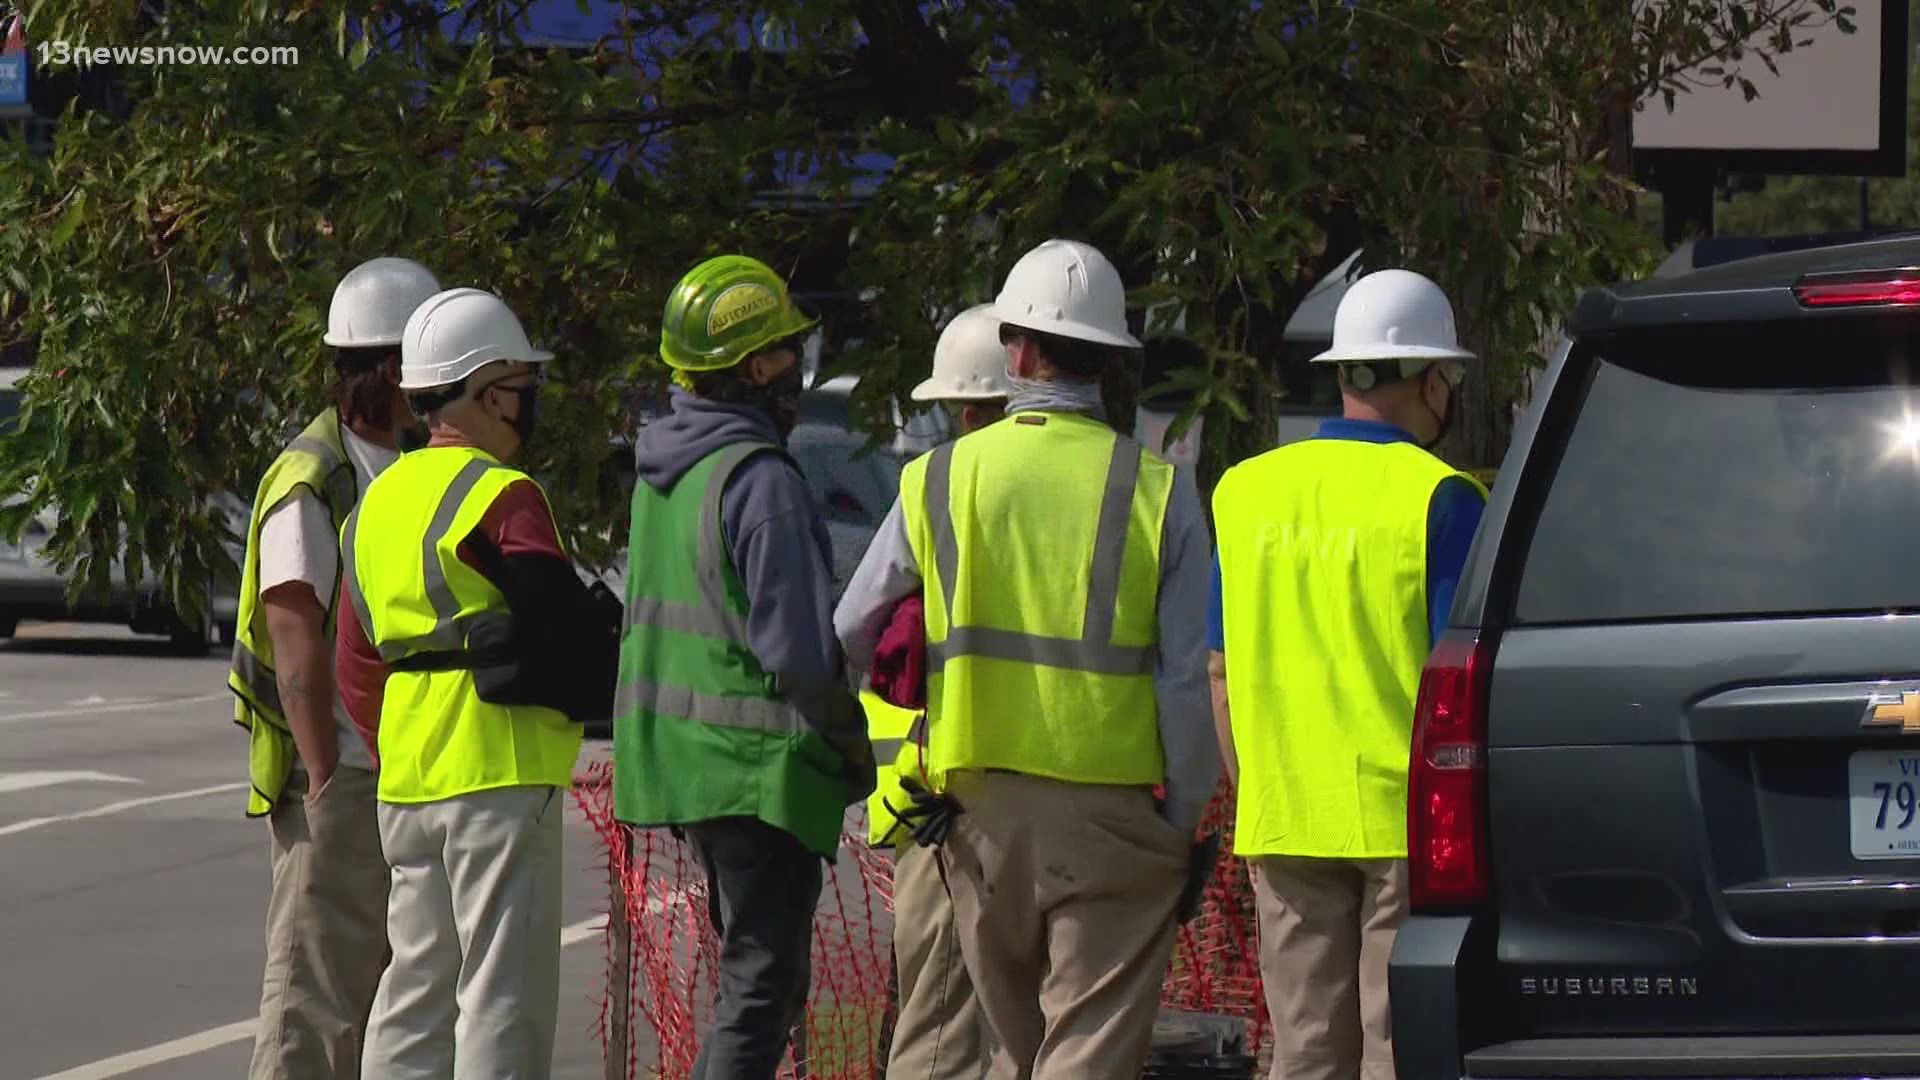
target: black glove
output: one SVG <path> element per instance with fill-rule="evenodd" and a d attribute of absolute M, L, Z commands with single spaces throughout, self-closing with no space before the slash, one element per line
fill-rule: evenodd
<path fill-rule="evenodd" d="M 1197 916 L 1203 903 L 1205 888 L 1211 877 L 1221 846 L 1221 834 L 1216 831 L 1207 834 L 1192 846 L 1186 879 L 1176 910 L 1178 922 L 1184 925 Z"/>
<path fill-rule="evenodd" d="M 902 776 L 899 782 L 912 801 L 906 808 L 897 808 L 888 803 L 884 804 L 896 819 L 897 827 L 906 827 L 915 842 L 922 847 L 940 847 L 951 833 L 954 821 L 964 810 L 959 801 L 949 794 L 931 792 L 911 776 Z"/>

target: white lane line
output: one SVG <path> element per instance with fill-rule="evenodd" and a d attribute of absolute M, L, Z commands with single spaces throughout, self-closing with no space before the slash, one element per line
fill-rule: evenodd
<path fill-rule="evenodd" d="M 30 772 L 0 773 L 0 793 L 8 793 L 64 784 L 84 782 L 141 784 L 137 778 L 94 771 L 28 771 Z"/>
<path fill-rule="evenodd" d="M 39 1077 L 35 1080 L 110 1080 L 156 1065 L 196 1055 L 254 1037 L 256 1020 L 244 1020 L 60 1072 Z M 606 916 L 600 915 L 563 928 L 561 934 L 562 948 L 595 938 L 605 930 Z"/>
<path fill-rule="evenodd" d="M 247 1020 L 234 1023 L 38 1078 L 38 1080 L 107 1080 L 156 1065 L 203 1053 L 232 1043 L 253 1038 L 256 1020 Z"/>
<path fill-rule="evenodd" d="M 563 928 L 561 932 L 560 943 L 563 948 L 586 941 L 603 933 L 607 924 L 607 917 L 602 914 Z"/>
<path fill-rule="evenodd" d="M 115 815 L 129 810 L 168 802 L 247 790 L 250 784 L 242 782 L 225 784 L 110 803 L 84 811 L 68 814 L 28 819 L 0 827 L 0 836 L 11 835 L 51 825 Z"/>
<path fill-rule="evenodd" d="M 74 716 L 89 716 L 208 703 L 233 699 L 230 691 L 184 698 L 168 699 L 53 709 L 13 714 L 0 714 L 0 724 L 6 724 Z"/>

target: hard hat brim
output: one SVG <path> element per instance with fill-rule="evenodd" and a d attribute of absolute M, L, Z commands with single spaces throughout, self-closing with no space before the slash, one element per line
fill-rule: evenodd
<path fill-rule="evenodd" d="M 959 401 L 986 401 L 1006 399 L 1007 394 L 982 391 L 950 390 L 942 387 L 933 377 L 929 377 L 914 387 L 910 393 L 910 399 L 920 402 Z"/>
<path fill-rule="evenodd" d="M 403 373 L 397 387 L 403 391 L 423 390 L 449 386 L 469 377 L 485 367 L 495 363 L 516 363 L 539 364 L 554 360 L 555 353 L 539 348 L 530 348 L 524 355 L 517 356 L 497 355 L 465 359 L 444 366 L 445 370 L 436 376 L 425 379 L 419 378 L 417 369 L 412 379 Z"/>
<path fill-rule="evenodd" d="M 1342 350 L 1330 349 L 1312 357 L 1310 362 L 1316 364 L 1337 364 L 1366 363 L 1399 360 L 1418 360 L 1467 362 L 1475 359 L 1474 354 L 1465 350 L 1426 346 L 1394 346 L 1370 348 L 1361 350 Z"/>
<path fill-rule="evenodd" d="M 816 328 L 821 323 L 821 317 L 790 309 L 792 318 L 766 333 L 747 342 L 732 359 L 721 362 L 712 362 L 711 358 L 700 354 L 681 355 L 663 343 L 658 355 L 662 363 L 672 370 L 693 373 L 727 370 L 737 366 L 745 360 L 782 340 Z"/>
<path fill-rule="evenodd" d="M 323 335 L 323 344 L 337 348 L 359 348 L 398 347 L 401 343 L 400 337 L 357 338 L 337 336 L 330 332 Z"/>
<path fill-rule="evenodd" d="M 1002 325 L 1042 333 L 1120 348 L 1137 349 L 1144 348 L 1143 344 L 1129 333 L 1117 334 L 1079 321 L 1064 319 L 1042 320 L 1035 319 L 1030 312 L 995 303 L 992 314 Z"/>

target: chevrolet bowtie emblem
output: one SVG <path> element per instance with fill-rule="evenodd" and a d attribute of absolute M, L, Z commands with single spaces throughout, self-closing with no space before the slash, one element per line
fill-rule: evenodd
<path fill-rule="evenodd" d="M 1876 694 L 1869 702 L 1862 724 L 1866 727 L 1898 727 L 1903 734 L 1920 734 L 1920 691 L 1909 690 L 1896 694 Z"/>

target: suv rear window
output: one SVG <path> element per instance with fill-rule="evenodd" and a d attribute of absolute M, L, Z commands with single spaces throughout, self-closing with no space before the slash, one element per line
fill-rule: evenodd
<path fill-rule="evenodd" d="M 1519 623 L 1570 623 L 1920 609 L 1920 393 L 1915 386 L 1920 319 L 1879 317 L 1644 331 L 1576 347 L 1560 387 L 1576 395 L 1563 445 L 1522 565 L 1513 614 Z M 1568 411 L 1550 406 L 1544 440 Z"/>

